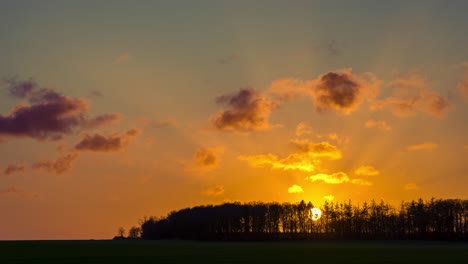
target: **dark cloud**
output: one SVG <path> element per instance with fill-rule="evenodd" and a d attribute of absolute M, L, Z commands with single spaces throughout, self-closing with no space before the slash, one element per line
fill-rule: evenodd
<path fill-rule="evenodd" d="M 276 104 L 268 100 L 261 94 L 252 89 L 241 89 L 237 94 L 221 96 L 217 98 L 217 103 L 227 105 L 230 109 L 218 113 L 212 121 L 213 125 L 220 130 L 236 131 L 241 132 L 246 132 L 269 129 L 271 126 L 268 121 L 269 116 L 273 108 L 275 108 Z"/>
<path fill-rule="evenodd" d="M 12 164 L 14 165 L 8 165 L 6 169 L 4 170 L 4 174 L 6 175 L 10 175 L 16 173 L 23 172 L 25 170 L 25 166 L 23 165 L 16 165 Z"/>
<path fill-rule="evenodd" d="M 40 140 L 57 140 L 68 134 L 75 132 L 80 128 L 88 128 L 107 124 L 118 119 L 118 115 L 111 114 L 103 115 L 93 118 L 88 118 L 88 103 L 82 98 L 71 97 L 63 95 L 50 88 L 39 88 L 37 84 L 31 80 L 20 82 L 12 79 L 6 82 L 8 86 L 7 88 L 10 94 L 16 97 L 27 99 L 28 105 L 19 104 L 6 115 L 0 115 L 0 136 L 28 137 Z"/>
<path fill-rule="evenodd" d="M 66 172 L 72 168 L 73 162 L 79 157 L 78 153 L 69 153 L 55 160 L 50 160 L 40 161 L 33 164 L 32 167 L 33 169 L 42 170 L 53 173 L 62 174 Z"/>
<path fill-rule="evenodd" d="M 104 96 L 103 93 L 97 90 L 94 90 L 90 92 L 90 96 L 93 97 L 102 97 Z"/>
<path fill-rule="evenodd" d="M 108 136 L 104 136 L 96 133 L 92 135 L 86 134 L 82 140 L 78 144 L 74 145 L 76 150 L 85 150 L 97 152 L 113 152 L 118 151 L 125 147 L 128 143 L 130 137 L 136 136 L 138 132 L 136 129 L 132 129 L 121 135 L 116 134 Z"/>
<path fill-rule="evenodd" d="M 376 93 L 371 83 L 367 82 L 364 78 L 358 78 L 352 75 L 351 70 L 346 70 L 340 73 L 338 72 L 328 72 L 320 77 L 316 85 L 312 90 L 311 94 L 318 111 L 331 110 L 339 111 L 347 114 L 356 109 L 359 104 L 363 101 L 364 97 L 371 96 Z"/>
<path fill-rule="evenodd" d="M 374 98 L 377 92 L 381 82 L 376 76 L 371 73 L 366 73 L 359 75 L 352 74 L 352 68 L 348 68 L 337 71 L 328 72 L 315 79 L 305 81 L 293 78 L 288 78 L 276 80 L 272 83 L 267 92 L 270 96 L 276 98 L 279 102 L 300 99 L 306 96 L 310 96 L 318 112 L 333 111 L 348 114 L 356 110 L 365 99 L 370 100 Z"/>
<path fill-rule="evenodd" d="M 36 83 L 31 79 L 24 81 L 19 81 L 14 78 L 9 78 L 11 79 L 6 79 L 4 80 L 7 85 L 7 89 L 10 95 L 14 97 L 20 98 L 24 98 L 28 96 L 33 90 L 37 88 L 37 83 Z"/>

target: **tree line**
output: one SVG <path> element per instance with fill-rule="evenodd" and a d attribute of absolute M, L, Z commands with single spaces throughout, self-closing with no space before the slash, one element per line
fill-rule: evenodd
<path fill-rule="evenodd" d="M 140 237 L 144 239 L 174 239 L 215 240 L 297 240 L 320 239 L 410 239 L 433 240 L 468 240 L 468 200 L 452 199 L 432 199 L 428 201 L 420 200 L 408 202 L 402 202 L 399 207 L 394 207 L 383 201 L 366 203 L 354 205 L 350 202 L 325 202 L 321 209 L 322 217 L 314 222 L 311 217 L 311 210 L 314 206 L 311 202 L 285 203 L 272 202 L 228 203 L 217 205 L 198 206 L 171 212 L 165 217 L 146 217 L 140 221 L 140 227 L 133 230 L 138 230 L 139 234 L 132 233 L 132 237 Z"/>

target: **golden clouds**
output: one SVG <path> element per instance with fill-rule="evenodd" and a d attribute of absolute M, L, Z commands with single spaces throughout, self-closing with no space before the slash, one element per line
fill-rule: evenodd
<path fill-rule="evenodd" d="M 288 193 L 293 193 L 291 194 L 298 193 L 302 193 L 304 192 L 302 187 L 298 185 L 294 185 L 288 188 Z"/>
<path fill-rule="evenodd" d="M 391 127 L 384 121 L 378 121 L 370 119 L 372 120 L 366 120 L 365 127 L 368 128 L 376 128 L 387 131 L 391 130 Z"/>
<path fill-rule="evenodd" d="M 278 158 L 278 156 L 271 154 L 252 155 L 250 156 L 242 155 L 237 158 L 240 160 L 247 161 L 250 166 L 255 167 L 262 167 L 269 166 L 273 169 L 290 170 L 297 170 L 307 172 L 311 172 L 315 171 L 320 162 L 321 159 L 326 159 L 335 160 L 341 158 L 341 151 L 336 147 L 328 142 L 312 143 L 307 140 L 300 140 L 296 139 L 291 141 L 298 151 L 298 152 L 291 154 L 284 158 Z"/>
<path fill-rule="evenodd" d="M 439 146 L 435 143 L 431 142 L 424 142 L 424 143 L 413 145 L 407 147 L 407 150 L 411 151 L 426 150 L 432 150 L 437 148 Z"/>
<path fill-rule="evenodd" d="M 306 177 L 306 181 L 307 180 L 314 182 L 320 181 L 329 184 L 335 184 L 352 183 L 352 184 L 368 186 L 372 185 L 373 184 L 369 181 L 363 179 L 355 178 L 357 179 L 352 179 L 344 172 L 338 172 L 330 174 L 325 173 L 321 173 L 313 175 Z"/>
<path fill-rule="evenodd" d="M 331 195 L 325 195 L 327 196 L 323 196 L 323 200 L 324 199 L 328 201 L 333 201 L 335 198 L 335 196 Z"/>
<path fill-rule="evenodd" d="M 300 136 L 308 134 L 312 134 L 313 131 L 311 126 L 308 125 L 304 122 L 300 122 L 297 126 L 295 132 L 296 136 Z"/>
<path fill-rule="evenodd" d="M 331 174 L 321 173 L 317 174 L 307 177 L 306 179 L 312 182 L 321 181 L 322 181 L 329 184 L 340 184 L 350 182 L 350 178 L 349 177 L 346 173 L 342 172 L 339 172 Z"/>
<path fill-rule="evenodd" d="M 371 166 L 362 166 L 358 168 L 357 168 L 354 173 L 355 175 L 370 176 L 375 176 L 380 174 L 380 172 L 378 170 Z"/>

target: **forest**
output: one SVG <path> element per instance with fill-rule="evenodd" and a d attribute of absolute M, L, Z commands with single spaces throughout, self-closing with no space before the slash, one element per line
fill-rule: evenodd
<path fill-rule="evenodd" d="M 350 201 L 346 202 L 325 202 L 321 208 L 322 214 L 320 219 L 313 221 L 311 217 L 311 210 L 314 206 L 311 202 L 285 203 L 272 202 L 228 203 L 217 205 L 198 206 L 171 212 L 165 217 L 144 217 L 140 222 L 140 227 L 133 227 L 130 237 L 150 240 L 163 239 L 216 240 L 250 241 L 265 240 L 303 240 L 326 239 L 357 239 L 370 240 L 374 239 L 411 240 L 468 240 L 468 200 L 452 199 L 433 199 L 426 201 L 420 200 L 408 202 L 402 202 L 399 207 L 394 207 L 383 201 L 377 202 L 373 201 L 355 205 Z"/>

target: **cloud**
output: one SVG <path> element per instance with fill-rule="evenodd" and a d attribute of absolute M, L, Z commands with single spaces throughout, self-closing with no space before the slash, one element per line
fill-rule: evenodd
<path fill-rule="evenodd" d="M 55 160 L 50 160 L 40 161 L 33 164 L 32 167 L 33 169 L 42 170 L 53 173 L 62 174 L 68 171 L 72 168 L 73 162 L 78 158 L 79 154 L 77 153 L 69 153 Z"/>
<path fill-rule="evenodd" d="M 298 152 L 291 154 L 284 158 L 278 158 L 278 156 L 271 154 L 253 155 L 249 156 L 243 155 L 238 156 L 238 160 L 247 161 L 251 167 L 261 167 L 269 166 L 273 169 L 284 170 L 295 170 L 307 172 L 312 172 L 316 170 L 322 159 L 328 159 L 335 160 L 341 158 L 341 153 L 339 149 L 327 142 L 316 143 L 312 143 L 306 140 L 292 140 L 292 142 Z"/>
<path fill-rule="evenodd" d="M 220 147 L 210 148 L 202 147 L 197 149 L 194 154 L 192 162 L 188 163 L 186 169 L 187 171 L 196 173 L 201 174 L 205 173 L 219 167 L 220 163 L 220 156 L 224 151 L 224 147 L 218 146 Z"/>
<path fill-rule="evenodd" d="M 346 173 L 342 172 L 336 172 L 338 173 L 328 174 L 322 173 L 314 175 L 311 175 L 305 179 L 313 182 L 320 181 L 331 184 L 340 184 L 350 182 L 350 179 Z"/>
<path fill-rule="evenodd" d="M 8 165 L 6 169 L 4 170 L 4 174 L 7 175 L 11 175 L 11 174 L 23 172 L 25 170 L 25 166 L 23 165 L 17 165 L 11 164 L 13 165 Z"/>
<path fill-rule="evenodd" d="M 323 200 L 324 199 L 328 201 L 332 201 L 336 198 L 332 195 L 325 195 L 327 196 L 323 196 Z"/>
<path fill-rule="evenodd" d="M 435 143 L 431 142 L 424 142 L 424 143 L 413 145 L 407 147 L 407 150 L 411 151 L 426 150 L 432 150 L 437 148 L 439 146 Z"/>
<path fill-rule="evenodd" d="M 390 109 L 395 116 L 411 116 L 418 112 L 422 112 L 428 114 L 439 117 L 443 116 L 450 106 L 449 101 L 435 92 L 429 91 L 429 85 L 426 79 L 417 73 L 409 73 L 411 74 L 402 75 L 390 82 L 389 86 L 395 90 L 394 95 L 388 97 L 377 101 L 372 104 L 371 110 L 375 110 Z"/>
<path fill-rule="evenodd" d="M 219 158 L 216 156 L 215 152 L 210 149 L 206 148 L 200 148 L 195 152 L 194 157 L 195 164 L 202 167 L 213 167 L 217 166 L 219 162 Z"/>
<path fill-rule="evenodd" d="M 332 56 L 336 56 L 341 54 L 341 46 L 340 48 L 336 40 L 331 40 L 327 43 L 326 47 L 328 54 L 328 55 Z"/>
<path fill-rule="evenodd" d="M 222 195 L 225 191 L 225 189 L 223 185 L 218 185 L 208 188 L 204 193 L 205 195 L 212 196 L 217 196 Z"/>
<path fill-rule="evenodd" d="M 234 53 L 232 54 L 230 54 L 230 55 L 223 58 L 218 59 L 217 62 L 220 64 L 228 64 L 238 59 L 239 58 L 238 54 Z"/>
<path fill-rule="evenodd" d="M 288 188 L 288 193 L 292 193 L 293 194 L 298 193 L 302 193 L 304 192 L 302 187 L 298 185 L 294 185 Z"/>
<path fill-rule="evenodd" d="M 296 127 L 296 128 L 295 132 L 296 136 L 300 136 L 310 134 L 314 133 L 313 132 L 312 127 L 308 125 L 304 122 L 300 122 Z"/>
<path fill-rule="evenodd" d="M 365 127 L 368 128 L 377 128 L 383 130 L 388 131 L 392 129 L 391 126 L 390 126 L 384 121 L 367 120 L 365 124 Z"/>
<path fill-rule="evenodd" d="M 74 133 L 79 128 L 87 128 L 90 124 L 97 125 L 106 124 L 111 120 L 115 119 L 115 115 L 104 115 L 89 119 L 87 113 L 89 108 L 87 102 L 81 98 L 69 97 L 61 94 L 49 88 L 39 88 L 38 85 L 31 80 L 21 82 L 15 81 L 7 82 L 10 95 L 23 99 L 27 99 L 28 105 L 19 104 L 6 115 L 0 115 L 0 136 L 23 137 L 28 137 L 40 140 L 56 140 L 60 139 L 65 135 Z"/>
<path fill-rule="evenodd" d="M 131 59 L 132 56 L 128 53 L 124 53 L 120 55 L 119 55 L 116 60 L 118 62 L 126 62 Z"/>
<path fill-rule="evenodd" d="M 360 104 L 366 99 L 370 100 L 375 97 L 381 82 L 376 76 L 371 73 L 365 73 L 361 75 L 353 75 L 351 67 L 337 71 L 331 71 L 321 75 L 316 79 L 305 81 L 299 79 L 287 78 L 273 81 L 267 93 L 281 101 L 297 99 L 308 95 L 314 103 L 315 107 L 318 112 L 322 112 L 333 111 L 344 114 L 349 114 L 357 109 Z"/>
<path fill-rule="evenodd" d="M 308 140 L 294 139 L 291 141 L 294 146 L 303 153 L 314 158 L 326 158 L 332 160 L 336 160 L 341 159 L 342 155 L 341 151 L 335 146 L 326 141 L 318 143 L 313 143 Z"/>
<path fill-rule="evenodd" d="M 25 191 L 22 189 L 18 188 L 14 186 L 9 187 L 4 189 L 0 189 L 0 196 L 4 195 L 15 194 L 22 193 Z"/>
<path fill-rule="evenodd" d="M 346 173 L 342 172 L 339 172 L 330 174 L 322 173 L 316 174 L 305 178 L 308 180 L 312 182 L 321 181 L 325 183 L 332 184 L 337 184 L 350 183 L 358 185 L 365 185 L 369 186 L 373 184 L 372 183 L 366 180 L 362 179 L 350 179 L 348 175 Z"/>
<path fill-rule="evenodd" d="M 36 82 L 35 82 L 31 79 L 23 81 L 19 81 L 14 78 L 9 78 L 11 79 L 5 79 L 4 81 L 7 85 L 7 89 L 10 95 L 14 97 L 20 98 L 24 98 L 28 96 L 32 91 L 38 87 Z"/>
<path fill-rule="evenodd" d="M 463 75 L 463 79 L 457 84 L 457 88 L 458 88 L 465 99 L 466 100 L 468 100 L 468 62 L 466 62 L 463 64 L 464 70 Z"/>
<path fill-rule="evenodd" d="M 97 90 L 93 90 L 90 92 L 90 96 L 93 97 L 102 97 L 104 96 L 102 92 Z"/>
<path fill-rule="evenodd" d="M 87 121 L 85 125 L 88 128 L 94 128 L 102 126 L 104 126 L 120 121 L 122 118 L 122 116 L 118 114 L 105 114 L 94 117 L 88 120 Z"/>
<path fill-rule="evenodd" d="M 357 168 L 354 173 L 355 175 L 366 176 L 376 176 L 380 174 L 380 173 L 378 170 L 371 166 L 362 166 L 358 168 Z"/>
<path fill-rule="evenodd" d="M 86 133 L 83 138 L 80 142 L 75 145 L 75 150 L 85 151 L 83 150 L 98 152 L 113 152 L 118 151 L 127 146 L 128 142 L 129 142 L 130 138 L 136 136 L 138 132 L 136 129 L 132 129 L 121 135 L 119 134 L 115 134 L 108 136 L 104 136 L 96 133 L 92 135 Z"/>
<path fill-rule="evenodd" d="M 418 190 L 419 188 L 419 186 L 415 183 L 407 183 L 404 187 L 404 189 L 408 191 L 413 190 Z"/>
<path fill-rule="evenodd" d="M 351 182 L 353 184 L 360 185 L 369 186 L 373 185 L 372 182 L 369 181 L 364 179 L 356 178 L 357 179 L 352 179 Z"/>
<path fill-rule="evenodd" d="M 225 95 L 217 98 L 217 103 L 226 105 L 230 108 L 224 111 L 218 112 L 216 116 L 211 121 L 215 128 L 219 130 L 243 132 L 241 133 L 263 130 L 267 130 L 271 128 L 271 126 L 268 121 L 272 109 L 276 107 L 276 104 L 266 98 L 258 92 L 252 89 L 241 89 L 237 94 L 231 95 Z"/>

